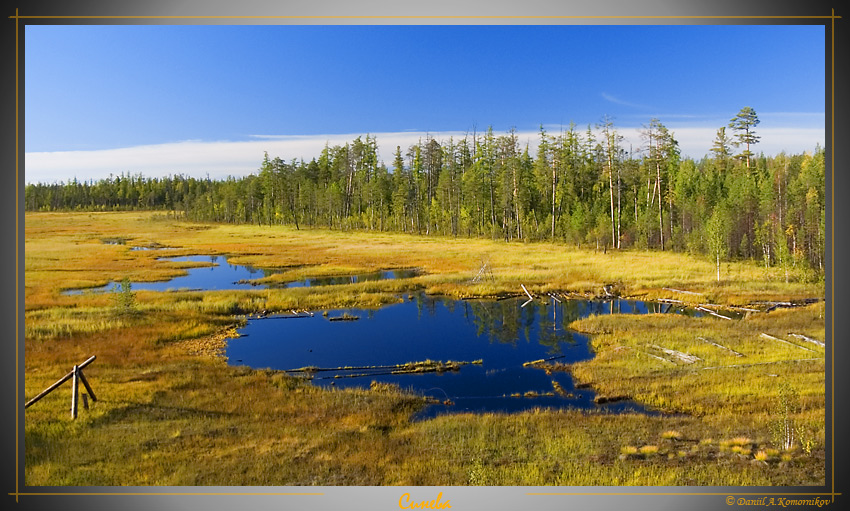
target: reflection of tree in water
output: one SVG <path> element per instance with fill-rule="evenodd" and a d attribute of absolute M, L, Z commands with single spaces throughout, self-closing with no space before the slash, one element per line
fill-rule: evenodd
<path fill-rule="evenodd" d="M 423 294 L 419 294 L 416 299 L 417 310 L 418 312 L 417 319 L 421 319 L 423 311 L 426 311 L 432 317 L 436 315 L 436 306 L 438 301 L 443 301 L 439 298 L 435 298 L 429 297 Z"/>
<path fill-rule="evenodd" d="M 521 306 L 522 300 L 510 299 L 498 301 L 488 300 L 473 300 L 463 301 L 420 294 L 416 299 L 419 317 L 426 313 L 433 317 L 436 313 L 438 303 L 442 304 L 450 314 L 462 314 L 465 321 L 475 326 L 477 337 L 486 336 L 489 342 L 515 345 L 521 340 L 528 342 L 535 342 L 547 347 L 550 355 L 562 354 L 562 343 L 574 344 L 588 341 L 586 337 L 570 330 L 568 325 L 573 321 L 593 314 L 600 315 L 616 313 L 641 314 L 654 311 L 653 306 L 638 302 L 623 300 L 564 300 L 560 302 L 535 300 L 524 307 Z"/>
<path fill-rule="evenodd" d="M 476 301 L 464 302 L 465 309 L 464 314 L 467 321 L 471 321 L 477 328 L 477 336 L 485 336 L 492 342 L 515 345 L 521 338 L 527 342 L 536 342 L 558 349 L 558 343 L 567 341 L 564 330 L 557 331 L 553 329 L 551 321 L 546 323 L 544 311 L 544 305 L 532 303 L 525 307 L 520 307 L 518 300 L 506 300 L 502 301 Z"/>
<path fill-rule="evenodd" d="M 535 305 L 535 311 L 539 318 L 538 342 L 542 345 L 550 347 L 549 353 L 553 355 L 560 353 L 560 343 L 565 342 L 570 343 L 574 342 L 572 334 L 567 328 L 569 321 L 565 321 L 566 315 L 564 311 L 565 305 L 569 302 L 559 304 L 554 301 L 547 305 L 543 304 Z"/>

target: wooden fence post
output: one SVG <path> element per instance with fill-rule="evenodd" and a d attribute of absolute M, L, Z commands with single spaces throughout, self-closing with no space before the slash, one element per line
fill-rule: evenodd
<path fill-rule="evenodd" d="M 72 391 L 71 410 L 71 414 L 73 420 L 77 417 L 78 397 L 78 390 L 79 370 L 77 365 L 75 365 L 72 370 L 73 374 L 72 379 Z"/>
<path fill-rule="evenodd" d="M 83 384 L 88 393 L 91 397 L 93 402 L 96 402 L 97 400 L 96 396 L 84 375 L 81 369 L 78 369 L 78 375 L 80 380 Z"/>
<path fill-rule="evenodd" d="M 93 402 L 97 399 L 91 387 L 82 372 L 82 369 L 95 360 L 96 356 L 92 356 L 79 365 L 75 365 L 70 372 L 43 391 L 25 403 L 25 408 L 27 408 L 60 386 L 70 378 L 72 382 L 71 415 L 74 420 L 77 416 L 78 412 L 79 388 L 79 384 L 81 381 L 88 394 L 83 393 L 83 407 L 88 410 L 88 395 L 90 395 Z"/>
<path fill-rule="evenodd" d="M 54 390 L 65 382 L 73 376 L 74 372 L 75 371 L 71 371 L 62 378 L 46 389 L 30 400 L 25 404 L 25 408 L 27 408 Z M 81 369 L 85 367 L 95 360 L 96 356 L 92 356 L 77 367 Z"/>

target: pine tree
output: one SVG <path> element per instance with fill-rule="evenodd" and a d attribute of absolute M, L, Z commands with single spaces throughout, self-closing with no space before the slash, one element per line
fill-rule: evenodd
<path fill-rule="evenodd" d="M 735 140 L 733 143 L 737 148 L 744 144 L 747 149 L 738 156 L 742 159 L 745 159 L 747 168 L 750 169 L 750 160 L 752 156 L 750 146 L 756 144 L 761 139 L 755 133 L 754 129 L 760 122 L 754 109 L 748 106 L 743 108 L 735 117 L 730 120 L 729 127 L 735 132 Z"/>

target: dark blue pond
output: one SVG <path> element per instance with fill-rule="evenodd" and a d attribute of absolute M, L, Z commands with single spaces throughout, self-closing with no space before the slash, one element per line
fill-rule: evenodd
<path fill-rule="evenodd" d="M 386 270 L 354 275 L 309 278 L 285 283 L 266 285 L 255 281 L 282 271 L 261 269 L 250 266 L 230 263 L 226 256 L 193 255 L 189 256 L 160 258 L 163 261 L 204 263 L 208 266 L 186 268 L 187 274 L 168 281 L 156 282 L 131 282 L 132 290 L 168 291 L 173 290 L 233 290 L 298 287 L 304 287 L 346 284 L 369 281 L 409 278 L 419 274 L 417 269 Z M 117 283 L 111 282 L 104 286 L 92 288 L 66 290 L 64 294 L 78 294 L 88 292 L 106 292 L 112 290 Z"/>
<path fill-rule="evenodd" d="M 426 417 L 449 412 L 514 412 L 537 407 L 597 409 L 615 412 L 630 411 L 647 412 L 638 404 L 627 400 L 597 406 L 590 388 L 576 389 L 570 373 L 553 371 L 548 375 L 543 369 L 522 365 L 526 362 L 550 358 L 552 362 L 570 363 L 589 359 L 593 357 L 587 337 L 565 328 L 571 321 L 591 314 L 622 313 L 647 313 L 647 303 L 619 300 L 605 302 L 574 300 L 545 304 L 535 301 L 522 308 L 522 300 L 485 301 L 481 300 L 457 301 L 420 295 L 413 300 L 373 310 L 350 309 L 331 311 L 327 317 L 317 314 L 311 317 L 297 318 L 282 316 L 250 320 L 240 331 L 241 337 L 229 341 L 226 353 L 230 364 L 284 370 L 312 367 L 324 368 L 388 366 L 423 360 L 451 361 L 484 361 L 479 365 L 465 365 L 455 372 L 412 374 L 386 374 L 390 369 L 362 369 L 312 372 L 313 384 L 368 387 L 372 381 L 391 383 L 440 400 L 451 400 L 453 405 L 429 405 L 420 416 Z M 355 321 L 330 321 L 344 314 L 360 317 Z M 536 393 L 538 397 L 524 397 L 527 392 Z M 659 304 L 649 304 L 651 310 Z"/>
<path fill-rule="evenodd" d="M 194 255 L 190 256 L 160 258 L 164 261 L 206 263 L 212 265 L 186 269 L 187 275 L 177 277 L 169 281 L 153 282 L 131 282 L 131 290 L 148 290 L 157 291 L 180 290 L 204 290 L 251 289 L 256 287 L 246 281 L 265 277 L 275 272 L 274 270 L 263 270 L 249 266 L 229 263 L 225 256 Z M 87 292 L 103 292 L 112 290 L 116 283 L 110 283 L 104 286 L 95 288 L 67 290 L 65 294 L 77 294 Z"/>

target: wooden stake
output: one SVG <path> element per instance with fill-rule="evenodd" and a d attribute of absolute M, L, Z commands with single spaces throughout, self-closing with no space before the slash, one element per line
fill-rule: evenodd
<path fill-rule="evenodd" d="M 74 365 L 72 372 L 72 392 L 71 413 L 72 419 L 76 419 L 77 415 L 78 397 L 78 381 L 79 371 L 78 366 Z"/>
<path fill-rule="evenodd" d="M 80 379 L 88 393 L 91 397 L 93 402 L 96 402 L 97 400 L 96 396 L 84 375 L 81 370 L 78 370 L 78 375 Z"/>

